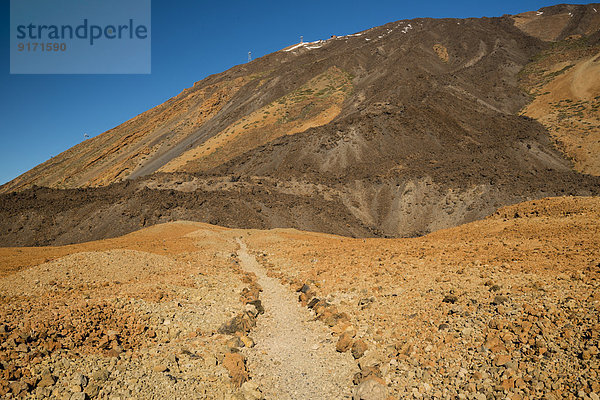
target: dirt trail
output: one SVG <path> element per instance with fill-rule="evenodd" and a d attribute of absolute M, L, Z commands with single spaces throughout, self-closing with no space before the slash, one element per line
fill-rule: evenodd
<path fill-rule="evenodd" d="M 254 381 L 258 384 L 266 399 L 334 399 L 351 398 L 351 383 L 353 374 L 358 371 L 356 365 L 349 353 L 342 354 L 336 352 L 332 335 L 324 325 L 314 319 L 308 310 L 300 306 L 293 293 L 274 278 L 268 277 L 265 270 L 248 251 L 244 242 L 238 238 L 240 248 L 238 255 L 243 269 L 255 273 L 262 288 L 261 299 L 266 312 L 258 320 L 257 327 L 251 332 L 257 346 L 245 351 L 248 361 L 248 366 Z"/>

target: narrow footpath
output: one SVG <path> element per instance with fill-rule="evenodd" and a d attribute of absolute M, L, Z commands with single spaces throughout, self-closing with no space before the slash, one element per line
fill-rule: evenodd
<path fill-rule="evenodd" d="M 293 399 L 351 399 L 352 375 L 358 371 L 356 364 L 349 353 L 336 352 L 334 339 L 325 325 L 314 319 L 309 310 L 301 306 L 297 299 L 296 295 L 274 278 L 268 277 L 265 270 L 247 250 L 246 244 L 238 238 L 240 248 L 238 255 L 242 268 L 255 274 L 262 289 L 261 300 L 266 313 L 259 317 L 257 323 L 251 334 L 256 344 L 254 348 L 244 350 L 252 380 L 257 383 L 267 400 L 274 399 L 282 400 Z"/>

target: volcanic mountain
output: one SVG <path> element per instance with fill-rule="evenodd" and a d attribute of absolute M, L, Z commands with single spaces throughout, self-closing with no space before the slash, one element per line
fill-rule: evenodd
<path fill-rule="evenodd" d="M 440 19 L 421 18 L 394 22 L 354 34 L 307 43 L 299 43 L 195 83 L 170 100 L 98 136 L 82 142 L 0 187 L 0 246 L 64 244 L 121 235 L 152 224 L 184 219 L 240 228 L 288 227 L 352 236 L 414 236 L 480 219 L 495 212 L 501 206 L 550 196 L 600 195 L 600 4 L 552 6 L 527 13 L 494 18 Z"/>

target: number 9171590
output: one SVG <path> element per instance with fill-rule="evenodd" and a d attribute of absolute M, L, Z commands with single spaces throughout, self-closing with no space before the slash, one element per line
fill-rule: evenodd
<path fill-rule="evenodd" d="M 66 43 L 62 42 L 63 43 L 53 42 L 42 43 L 32 42 L 20 42 L 17 46 L 19 52 L 24 51 L 31 52 L 35 51 L 46 52 L 64 52 L 67 48 Z"/>

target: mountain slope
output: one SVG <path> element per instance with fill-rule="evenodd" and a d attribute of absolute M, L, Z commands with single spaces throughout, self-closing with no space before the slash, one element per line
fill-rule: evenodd
<path fill-rule="evenodd" d="M 348 235 L 413 236 L 483 218 L 501 206 L 525 200 L 557 195 L 597 195 L 600 191 L 600 179 L 573 171 L 594 172 L 579 166 L 580 153 L 561 145 L 560 135 L 550 134 L 542 124 L 548 113 L 534 114 L 530 87 L 541 85 L 538 74 L 526 74 L 542 54 L 555 54 L 556 47 L 547 41 L 579 36 L 588 54 L 599 42 L 597 11 L 600 5 L 581 6 L 561 5 L 519 15 L 477 19 L 419 19 L 395 22 L 352 35 L 316 42 L 298 44 L 203 80 L 167 102 L 36 167 L 0 189 L 3 193 L 26 190 L 34 185 L 71 189 L 110 185 L 103 189 L 65 192 L 77 205 L 74 212 L 59 205 L 58 210 L 89 221 L 83 202 L 74 200 L 90 192 L 108 206 L 115 197 L 121 199 L 122 211 L 107 207 L 94 218 L 109 220 L 119 229 L 100 231 L 90 222 L 89 232 L 79 232 L 79 238 L 94 239 L 127 232 L 145 224 L 172 220 L 184 211 L 186 218 L 223 224 L 232 227 L 294 227 Z M 39 224 L 40 207 L 35 198 L 40 189 L 1 197 L 5 228 L 11 231 L 4 243 L 36 244 L 23 234 Z M 44 243 L 77 241 L 70 230 L 82 221 L 66 218 L 45 228 L 48 238 Z M 594 143 L 575 141 L 575 146 L 589 144 L 587 165 L 594 164 Z M 220 199 L 211 206 L 182 199 Z M 126 189 L 114 183 L 133 179 L 134 184 Z M 314 206 L 320 211 L 317 223 L 309 216 Z M 46 198 L 59 199 L 61 192 L 46 191 Z M 118 214 L 136 215 L 133 220 Z"/>
<path fill-rule="evenodd" d="M 597 35 L 600 25 L 600 8 L 598 2 L 585 5 L 580 5 L 564 4 L 548 7 L 544 7 L 536 11 L 531 11 L 516 15 L 512 17 L 517 27 L 527 34 L 545 41 L 558 41 L 575 36 L 588 36 Z"/>
<path fill-rule="evenodd" d="M 598 176 L 600 171 L 600 44 L 590 45 L 588 38 L 573 38 L 556 43 L 552 48 L 541 53 L 536 60 L 526 67 L 521 74 L 523 86 L 535 99 L 522 110 L 522 114 L 536 119 L 546 127 L 561 149 L 573 162 L 576 171 Z"/>

